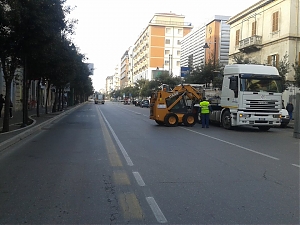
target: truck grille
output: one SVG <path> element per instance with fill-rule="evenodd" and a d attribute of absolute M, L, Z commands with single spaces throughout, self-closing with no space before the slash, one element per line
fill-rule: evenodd
<path fill-rule="evenodd" d="M 246 105 L 245 109 L 248 110 L 264 110 L 279 111 L 279 103 L 275 100 L 246 100 Z"/>

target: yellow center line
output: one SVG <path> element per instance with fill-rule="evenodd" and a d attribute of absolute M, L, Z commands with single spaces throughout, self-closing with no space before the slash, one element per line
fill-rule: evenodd
<path fill-rule="evenodd" d="M 139 219 L 142 220 L 143 218 L 143 212 L 141 208 L 138 200 L 135 194 L 131 193 L 123 193 L 119 195 L 119 202 L 121 207 L 123 211 L 124 218 L 127 220 L 135 219 Z"/>
<path fill-rule="evenodd" d="M 111 166 L 116 167 L 123 167 L 122 162 L 118 154 L 115 146 L 107 128 L 103 119 L 99 111 L 100 110 L 97 110 L 98 116 L 101 126 L 107 151 Z"/>

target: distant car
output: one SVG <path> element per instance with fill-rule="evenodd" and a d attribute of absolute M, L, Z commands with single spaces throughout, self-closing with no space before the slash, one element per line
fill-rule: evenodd
<path fill-rule="evenodd" d="M 143 108 L 144 107 L 149 108 L 150 103 L 149 100 L 142 100 L 140 104 L 140 107 Z"/>
<path fill-rule="evenodd" d="M 136 106 L 140 106 L 140 104 L 142 100 L 136 100 L 135 105 Z"/>
<path fill-rule="evenodd" d="M 280 114 L 281 112 L 281 127 L 283 128 L 287 127 L 288 123 L 289 125 L 290 120 L 288 112 L 286 109 L 281 109 Z"/>

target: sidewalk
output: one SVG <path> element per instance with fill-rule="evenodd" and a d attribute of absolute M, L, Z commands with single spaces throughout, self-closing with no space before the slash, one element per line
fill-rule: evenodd
<path fill-rule="evenodd" d="M 12 145 L 16 143 L 30 135 L 44 126 L 61 117 L 67 113 L 65 112 L 70 112 L 83 105 L 84 103 L 73 106 L 67 107 L 62 111 L 51 113 L 51 107 L 48 108 L 48 114 L 45 114 L 45 108 L 40 108 L 40 115 L 38 118 L 36 115 L 36 109 L 28 110 L 28 116 L 33 122 L 25 127 L 21 127 L 23 120 L 23 112 L 19 111 L 13 112 L 13 118 L 10 118 L 10 131 L 5 133 L 1 133 L 3 125 L 3 114 L 0 120 L 0 152 Z"/>

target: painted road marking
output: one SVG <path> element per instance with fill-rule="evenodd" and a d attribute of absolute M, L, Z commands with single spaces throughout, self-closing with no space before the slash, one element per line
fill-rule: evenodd
<path fill-rule="evenodd" d="M 130 185 L 130 181 L 126 172 L 124 171 L 114 171 L 113 174 L 113 179 L 115 184 L 118 185 Z"/>
<path fill-rule="evenodd" d="M 135 194 L 130 193 L 126 193 L 128 194 L 121 194 L 119 197 L 119 202 L 122 208 L 123 212 L 127 219 L 134 218 L 138 218 L 142 219 L 143 215 L 138 201 Z M 156 218 L 159 223 L 167 223 L 167 220 L 158 205 L 153 197 L 146 197 L 146 199 L 152 211 Z M 98 110 L 99 115 L 101 113 L 102 117 L 106 124 L 109 128 L 123 155 L 129 166 L 133 166 L 133 165 L 132 161 L 112 128 L 102 112 L 98 107 L 99 112 Z M 137 182 L 140 186 L 145 186 L 145 184 L 141 176 L 138 172 L 133 172 L 133 174 Z"/>
<path fill-rule="evenodd" d="M 145 186 L 145 184 L 140 174 L 138 173 L 140 172 L 133 172 L 133 174 L 139 186 Z"/>
<path fill-rule="evenodd" d="M 234 146 L 248 151 L 253 153 L 267 157 L 275 160 L 280 160 L 277 158 L 263 153 L 244 147 L 230 142 L 217 138 L 204 134 L 203 133 L 188 129 L 189 128 L 179 127 L 181 128 L 201 135 L 218 141 Z"/>
<path fill-rule="evenodd" d="M 133 166 L 134 165 L 128 154 L 118 138 L 114 131 L 105 117 L 101 111 L 100 112 L 103 118 L 111 132 L 121 151 L 126 161 L 129 166 Z M 100 110 L 99 107 L 98 110 Z"/>
<path fill-rule="evenodd" d="M 123 212 L 124 218 L 128 220 L 134 219 L 138 219 L 142 220 L 143 218 L 143 212 L 141 208 L 138 200 L 135 194 L 131 193 L 123 193 L 119 195 L 119 199 L 118 199 Z"/>
<path fill-rule="evenodd" d="M 160 209 L 158 205 L 153 197 L 146 197 L 146 199 L 158 222 L 161 223 L 167 223 L 167 220 L 164 215 Z"/>
<path fill-rule="evenodd" d="M 295 164 L 291 164 L 294 166 L 300 168 L 300 165 Z"/>
<path fill-rule="evenodd" d="M 115 146 L 112 140 L 108 130 L 105 125 L 101 126 L 101 127 L 103 134 L 108 155 L 111 166 L 116 167 L 122 167 L 123 165 Z M 100 124 L 104 124 L 104 122 L 99 112 L 100 111 L 97 111 L 99 115 L 98 117 L 100 122 Z"/>

